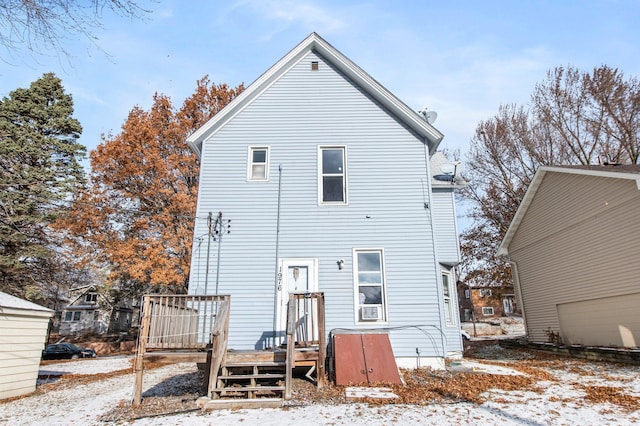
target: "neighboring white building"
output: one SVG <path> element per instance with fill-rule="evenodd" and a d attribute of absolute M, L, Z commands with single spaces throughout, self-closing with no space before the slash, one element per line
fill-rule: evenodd
<path fill-rule="evenodd" d="M 638 347 L 640 342 L 640 176 L 640 165 L 614 166 L 544 167 L 538 170 L 529 187 L 497 253 L 509 257 L 529 340 L 533 342 L 548 342 L 560 335 L 562 343 L 591 346 Z"/>
<path fill-rule="evenodd" d="M 130 300 L 121 301 L 115 306 L 104 292 L 99 291 L 96 286 L 92 285 L 74 289 L 69 292 L 75 295 L 71 302 L 62 310 L 59 329 L 59 335 L 98 334 L 104 334 L 108 332 L 114 332 L 127 331 L 132 327 L 134 320 L 133 314 L 134 308 Z"/>
<path fill-rule="evenodd" d="M 29 393 L 35 390 L 39 367 L 43 350 L 50 318 L 54 315 L 54 311 L 41 306 L 7 294 L 0 291 L 0 400 Z"/>

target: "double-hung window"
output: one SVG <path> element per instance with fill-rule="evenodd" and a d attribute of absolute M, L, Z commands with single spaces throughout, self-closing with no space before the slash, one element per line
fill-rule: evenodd
<path fill-rule="evenodd" d="M 442 271 L 441 277 L 442 279 L 443 299 L 444 305 L 445 320 L 447 325 L 455 325 L 454 308 L 452 299 L 451 278 L 451 274 L 448 272 Z"/>
<path fill-rule="evenodd" d="M 356 249 L 354 252 L 354 277 L 356 297 L 356 302 L 357 318 L 358 322 L 382 322 L 386 321 L 386 305 L 385 301 L 386 297 L 384 265 L 384 259 L 382 250 L 378 249 L 372 250 L 362 250 Z"/>
<path fill-rule="evenodd" d="M 319 200 L 320 204 L 347 204 L 347 185 L 346 162 L 346 148 L 344 147 L 319 147 Z"/>
<path fill-rule="evenodd" d="M 268 181 L 269 161 L 269 151 L 267 147 L 249 147 L 248 162 L 247 180 L 252 181 Z"/>
<path fill-rule="evenodd" d="M 65 314 L 64 322 L 65 321 L 72 321 L 77 322 L 75 321 L 80 321 L 81 313 L 80 311 L 67 311 Z"/>

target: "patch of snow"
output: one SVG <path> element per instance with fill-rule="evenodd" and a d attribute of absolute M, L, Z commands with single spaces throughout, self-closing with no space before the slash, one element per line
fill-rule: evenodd
<path fill-rule="evenodd" d="M 525 374 L 510 368 L 478 362 L 466 360 L 462 360 L 455 363 L 451 363 L 448 370 L 466 372 L 477 372 L 498 375 L 503 375 L 524 376 Z"/>
<path fill-rule="evenodd" d="M 116 356 L 112 357 L 105 357 L 91 358 L 41 365 L 39 371 L 38 385 L 52 381 L 51 378 L 56 378 L 66 374 L 81 375 L 88 375 L 104 373 L 128 369 L 132 367 L 133 356 Z"/>
<path fill-rule="evenodd" d="M 362 387 L 348 387 L 345 389 L 346 397 L 349 399 L 375 398 L 378 399 L 394 399 L 399 397 L 393 393 L 392 389 L 388 388 Z"/>
<path fill-rule="evenodd" d="M 286 424 L 307 424 L 314 425 L 433 424 L 437 425 L 462 424 L 493 425 L 594 424 L 629 425 L 640 424 L 640 410 L 630 411 L 610 403 L 594 403 L 586 400 L 582 386 L 617 386 L 627 395 L 640 397 L 640 377 L 637 367 L 602 363 L 576 363 L 568 359 L 547 370 L 555 380 L 537 382 L 537 391 L 508 391 L 493 389 L 487 392 L 488 401 L 482 404 L 464 403 L 434 404 L 421 406 L 407 405 L 389 405 L 371 406 L 361 403 L 334 405 L 315 405 L 269 409 L 224 410 L 205 412 L 192 412 L 166 416 L 143 418 L 127 423 L 137 425 L 164 425 L 187 424 L 210 425 L 241 425 L 280 426 Z M 133 396 L 135 377 L 133 373 L 88 383 L 70 381 L 62 386 L 8 402 L 0 402 L 0 424 L 23 425 L 66 425 L 70 424 L 101 425 L 100 416 L 121 404 L 130 404 Z M 89 360 L 82 360 L 46 365 L 42 369 L 83 374 L 121 370 L 130 366 L 130 357 L 118 358 L 105 357 Z M 163 383 L 176 376 L 196 372 L 195 363 L 182 363 L 149 370 L 144 373 L 143 397 L 164 392 Z M 478 363 L 488 371 L 494 368 L 491 364 Z"/>

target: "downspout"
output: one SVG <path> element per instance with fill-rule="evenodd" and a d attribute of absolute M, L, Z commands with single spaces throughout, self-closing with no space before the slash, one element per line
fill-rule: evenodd
<path fill-rule="evenodd" d="M 438 297 L 438 303 L 437 303 L 440 322 L 440 336 L 442 341 L 443 355 L 443 362 L 446 358 L 447 350 L 447 343 L 444 329 L 446 328 L 443 321 L 444 317 L 442 310 L 443 299 L 442 288 L 442 281 L 439 264 L 437 260 L 437 245 L 433 221 L 432 208 L 432 185 L 430 171 L 430 158 L 429 154 L 428 139 L 423 143 L 425 152 L 425 163 L 427 183 L 428 198 L 429 204 L 425 204 L 425 209 L 428 213 L 430 225 L 431 237 L 433 244 L 433 248 L 434 254 L 433 258 L 434 264 L 434 269 L 436 276 L 436 290 Z"/>
<path fill-rule="evenodd" d="M 273 317 L 273 346 L 275 349 L 277 336 L 276 334 L 278 325 L 277 322 L 277 310 L 279 301 L 278 298 L 278 293 L 280 289 L 279 253 L 279 244 L 280 222 L 281 194 L 282 170 L 282 165 L 279 165 L 278 170 L 279 174 L 278 183 L 277 210 L 276 227 L 275 263 L 274 290 Z"/>
<path fill-rule="evenodd" d="M 528 340 L 529 334 L 526 325 L 527 323 L 525 313 L 525 308 L 520 285 L 519 280 L 519 275 L 517 263 L 508 257 L 507 258 L 511 266 L 512 272 L 512 277 L 517 296 L 518 302 L 520 309 L 523 321 L 525 325 L 525 331 Z"/>

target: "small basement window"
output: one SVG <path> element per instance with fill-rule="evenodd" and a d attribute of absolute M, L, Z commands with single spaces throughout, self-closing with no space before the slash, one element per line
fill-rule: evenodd
<path fill-rule="evenodd" d="M 494 315 L 494 311 L 493 307 L 482 307 L 482 314 L 485 316 L 489 316 Z"/>

